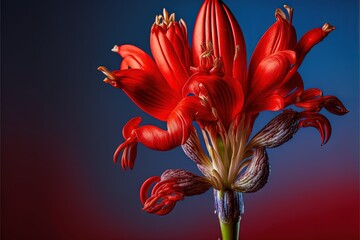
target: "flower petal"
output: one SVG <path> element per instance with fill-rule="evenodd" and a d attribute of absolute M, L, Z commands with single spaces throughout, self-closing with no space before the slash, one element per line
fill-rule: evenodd
<path fill-rule="evenodd" d="M 301 112 L 300 115 L 301 119 L 298 126 L 301 127 L 312 127 L 316 128 L 319 132 L 321 136 L 322 140 L 322 145 L 326 144 L 330 138 L 331 134 L 331 125 L 329 121 L 326 117 L 321 114 L 317 113 L 305 112 Z"/>
<path fill-rule="evenodd" d="M 205 105 L 201 99 L 195 96 L 190 96 L 181 100 L 179 103 L 169 116 L 167 120 L 167 130 L 163 130 L 155 126 L 144 126 L 139 128 L 134 131 L 139 142 L 152 149 L 157 150 L 164 151 L 172 149 L 180 145 L 185 143 L 193 129 L 192 122 L 194 120 L 198 121 L 204 124 L 208 124 L 215 121 L 215 119 L 209 107 Z"/>
<path fill-rule="evenodd" d="M 185 143 L 193 130 L 192 120 L 195 120 L 204 125 L 213 124 L 216 119 L 213 115 L 210 108 L 199 98 L 195 96 L 189 96 L 180 101 L 176 108 L 171 113 L 167 119 L 167 130 L 164 130 L 158 127 L 149 125 L 138 127 L 134 123 L 138 124 L 140 121 L 132 119 L 124 131 L 125 142 L 119 145 L 114 155 L 114 162 L 123 151 L 121 162 L 124 169 L 128 167 L 132 169 L 134 165 L 136 156 L 136 147 L 139 142 L 143 144 L 147 147 L 155 150 L 164 151 L 172 149 Z M 131 133 L 129 137 L 128 133 Z"/>
<path fill-rule="evenodd" d="M 270 167 L 267 154 L 264 148 L 256 148 L 253 153 L 253 156 L 251 161 L 244 173 L 240 175 L 240 176 L 237 180 L 232 186 L 233 189 L 239 192 L 255 192 L 262 188 L 267 183 L 270 172 Z"/>
<path fill-rule="evenodd" d="M 126 69 L 128 70 L 115 71 L 113 72 L 116 77 L 116 80 L 109 80 L 111 85 L 115 81 L 116 86 L 124 91 L 135 103 L 138 106 L 144 111 L 154 117 L 160 120 L 166 120 L 171 111 L 173 110 L 181 98 L 180 92 L 179 94 L 171 90 L 165 80 L 159 75 L 154 76 L 150 73 L 143 70 L 137 69 Z"/>
<path fill-rule="evenodd" d="M 297 132 L 299 120 L 298 113 L 294 111 L 290 110 L 286 110 L 277 116 L 273 119 L 262 129 L 253 137 L 249 144 L 248 143 L 249 148 L 258 147 L 274 148 L 279 146 L 291 139 L 296 132 Z"/>
<path fill-rule="evenodd" d="M 142 50 L 132 45 L 123 45 L 119 46 L 115 46 L 114 49 L 118 52 L 121 57 L 123 57 L 123 60 L 121 64 L 120 70 L 125 70 L 130 68 L 135 69 L 141 69 L 145 71 L 154 75 L 159 75 L 160 73 L 157 67 L 157 66 L 150 56 Z"/>
<path fill-rule="evenodd" d="M 203 52 L 202 45 L 211 42 L 213 47 L 213 54 L 215 58 L 221 59 L 223 70 L 226 79 L 232 81 L 233 79 L 233 64 L 236 54 L 239 58 L 236 67 L 240 67 L 236 77 L 243 78 L 242 82 L 246 74 L 246 53 L 244 39 L 240 28 L 228 8 L 220 0 L 205 0 L 198 14 L 194 29 L 193 40 L 193 60 L 196 66 L 200 66 L 200 58 Z M 235 80 L 240 81 L 240 78 Z"/>
<path fill-rule="evenodd" d="M 205 96 L 211 104 L 216 110 L 217 114 L 225 128 L 227 129 L 232 121 L 235 117 L 241 110 L 243 106 L 243 94 L 242 89 L 240 83 L 235 83 L 232 85 L 219 76 L 213 75 L 204 75 L 199 73 L 192 76 L 186 84 L 183 89 L 183 95 L 192 94 Z"/>
<path fill-rule="evenodd" d="M 343 115 L 349 112 L 343 104 L 337 97 L 333 96 L 324 96 L 323 99 L 323 104 L 326 110 L 327 110 L 331 113 L 338 115 Z"/>
<path fill-rule="evenodd" d="M 269 111 L 278 111 L 284 109 L 284 100 L 282 96 L 276 94 L 272 94 L 263 98 L 256 99 L 256 100 L 245 107 L 245 111 L 248 113 L 257 113 L 268 110 Z"/>
<path fill-rule="evenodd" d="M 247 77 L 247 61 L 246 46 L 243 34 L 241 29 L 237 21 L 232 13 L 227 6 L 223 3 L 222 4 L 224 9 L 226 13 L 229 20 L 230 26 L 231 24 L 232 35 L 234 39 L 235 50 L 235 54 L 234 56 L 232 73 L 235 81 L 239 81 L 241 84 L 243 89 L 246 89 Z"/>
<path fill-rule="evenodd" d="M 299 73 L 296 73 L 293 77 L 279 87 L 274 93 L 278 94 L 284 98 L 284 107 L 288 106 L 297 102 L 301 95 L 304 91 L 304 84 L 302 78 Z"/>
<path fill-rule="evenodd" d="M 211 186 L 210 182 L 206 178 L 198 176 L 190 172 L 183 170 L 170 170 L 165 171 L 161 176 L 161 178 L 157 177 L 152 177 L 145 181 L 141 188 L 140 193 L 141 201 L 145 207 L 142 209 L 150 213 L 154 213 L 159 215 L 163 215 L 167 214 L 174 208 L 177 201 L 183 200 L 185 196 L 189 196 L 198 195 L 203 193 L 207 191 Z M 151 184 L 157 182 L 152 191 L 150 197 L 147 197 L 148 192 Z"/>
<path fill-rule="evenodd" d="M 171 22 L 168 26 L 154 24 L 151 30 L 150 43 L 151 50 L 155 60 L 161 72 L 167 81 L 170 87 L 175 91 L 180 92 L 183 85 L 187 80 L 190 72 L 191 56 L 190 47 L 187 38 L 186 28 L 182 20 L 183 24 L 179 24 L 178 22 Z"/>
<path fill-rule="evenodd" d="M 296 59 L 295 51 L 280 51 L 268 56 L 260 62 L 253 78 L 251 80 L 250 90 L 247 101 L 251 101 L 260 96 L 263 96 L 275 90 L 281 83 L 284 79 L 288 72 L 292 64 L 294 64 Z"/>
<path fill-rule="evenodd" d="M 289 20 L 281 9 L 277 9 L 275 13 L 276 21 L 264 34 L 258 43 L 255 49 L 251 58 L 249 69 L 249 74 L 248 78 L 252 79 L 260 63 L 267 57 L 279 51 L 290 50 L 294 50 L 296 43 L 296 33 L 294 28 L 291 23 L 292 15 L 292 10 L 290 10 L 289 14 L 290 19 Z"/>
<path fill-rule="evenodd" d="M 297 44 L 296 48 L 297 58 L 296 67 L 299 67 L 304 59 L 306 55 L 311 49 L 314 46 L 325 38 L 329 33 L 335 29 L 335 27 L 327 23 L 325 23 L 322 28 L 316 28 L 311 30 L 304 34 L 300 40 Z"/>

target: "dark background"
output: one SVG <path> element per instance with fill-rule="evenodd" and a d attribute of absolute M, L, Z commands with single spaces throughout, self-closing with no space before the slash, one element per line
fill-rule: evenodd
<path fill-rule="evenodd" d="M 149 52 L 149 32 L 155 16 L 165 7 L 187 22 L 190 37 L 201 1 L 141 1 L 137 0 L 125 1 L 48 1 L 2 0 L 1 8 L 1 239 L 205 239 L 216 239 L 220 236 L 217 218 L 214 214 L 212 192 L 189 198 L 179 203 L 169 215 L 161 217 L 142 212 L 138 194 L 142 182 L 150 176 L 159 175 L 168 168 L 182 168 L 198 173 L 193 163 L 178 149 L 168 152 L 155 152 L 140 146 L 135 170 L 125 172 L 111 161 L 113 152 L 122 139 L 121 130 L 125 122 L 134 116 L 141 115 L 146 123 L 157 123 L 154 119 L 145 115 L 120 91 L 102 83 L 104 76 L 95 69 L 101 64 L 113 69 L 117 69 L 121 59 L 110 50 L 114 44 L 132 43 Z M 312 50 L 300 69 L 306 88 L 317 87 L 322 89 L 326 95 L 337 95 L 351 112 L 343 117 L 326 114 L 333 126 L 333 135 L 327 145 L 320 147 L 320 138 L 315 129 L 302 129 L 291 142 L 269 152 L 272 169 L 270 180 L 265 188 L 255 194 L 245 194 L 245 212 L 241 228 L 241 238 L 245 240 L 274 239 L 278 240 L 299 239 L 349 240 L 359 238 L 359 6 L 357 0 L 327 1 L 316 0 L 294 1 L 255 1 L 236 0 L 226 2 L 234 13 L 243 29 L 249 56 L 263 33 L 274 21 L 274 10 L 285 3 L 295 8 L 294 22 L 299 36 L 314 27 L 321 27 L 327 20 L 338 28 Z M 259 119 L 256 129 L 262 127 L 275 113 L 264 113 Z"/>

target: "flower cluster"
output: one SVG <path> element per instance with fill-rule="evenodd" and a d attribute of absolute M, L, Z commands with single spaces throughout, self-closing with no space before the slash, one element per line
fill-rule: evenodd
<path fill-rule="evenodd" d="M 194 29 L 192 48 L 189 44 L 187 28 L 183 20 L 176 21 L 175 16 L 164 10 L 162 15 L 156 16 L 150 35 L 150 45 L 153 58 L 137 47 L 130 45 L 115 46 L 113 50 L 123 58 L 119 70 L 110 71 L 104 67 L 98 67 L 106 76 L 105 82 L 123 91 L 145 112 L 157 119 L 166 122 L 167 129 L 149 125 L 141 125 L 141 117 L 132 118 L 123 128 L 124 142 L 120 144 L 114 155 L 115 162 L 121 157 L 121 164 L 124 169 L 134 167 L 138 142 L 154 150 L 165 151 L 181 146 L 188 157 L 196 163 L 203 176 L 199 176 L 184 170 L 167 170 L 159 177 L 152 177 L 145 181 L 140 191 L 141 200 L 146 211 L 161 215 L 169 213 L 178 201 L 187 196 L 205 193 L 211 186 L 218 191 L 255 192 L 266 184 L 269 174 L 269 164 L 266 149 L 279 146 L 292 138 L 300 127 L 315 127 L 320 133 L 323 145 L 329 140 L 331 133 L 331 126 L 327 118 L 319 112 L 324 108 L 333 114 L 342 115 L 348 112 L 339 99 L 334 96 L 323 96 L 321 89 L 304 89 L 304 84 L 298 69 L 311 48 L 325 38 L 335 28 L 326 22 L 321 28 L 315 28 L 307 32 L 298 40 L 292 23 L 293 9 L 284 5 L 285 11 L 277 9 L 275 13 L 276 20 L 262 36 L 253 53 L 249 65 L 247 62 L 245 41 L 240 26 L 227 6 L 221 0 L 205 0 L 198 14 Z M 250 139 L 254 123 L 259 113 L 266 110 L 275 111 L 283 111 Z M 201 148 L 200 135 L 207 146 L 207 153 Z M 298 112 L 290 109 L 289 106 L 295 106 L 302 110 Z M 198 124 L 201 134 L 197 133 L 194 123 Z"/>

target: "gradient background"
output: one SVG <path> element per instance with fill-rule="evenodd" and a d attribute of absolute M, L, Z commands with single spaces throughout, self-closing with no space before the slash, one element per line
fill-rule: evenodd
<path fill-rule="evenodd" d="M 175 239 L 216 239 L 220 236 L 217 218 L 214 214 L 212 191 L 200 196 L 188 198 L 177 205 L 171 214 L 161 217 L 143 212 L 138 193 L 141 183 L 150 176 L 159 175 L 168 168 L 182 168 L 198 173 L 193 163 L 186 158 L 180 148 L 167 152 L 155 152 L 139 146 L 135 170 L 125 172 L 111 161 L 113 152 L 122 139 L 121 131 L 125 122 L 133 116 L 141 115 L 146 123 L 158 123 L 153 119 L 145 115 L 120 91 L 102 83 L 103 75 L 95 69 L 101 64 L 115 70 L 120 62 L 119 56 L 109 51 L 114 44 L 132 43 L 149 52 L 149 31 L 155 15 L 161 13 L 163 6 L 186 20 L 191 37 L 196 14 L 202 1 L 183 0 L 179 1 L 113 1 L 67 1 L 61 0 L 47 1 L 3 0 L 1 8 L 2 49 L 1 64 L 1 239 Z M 274 22 L 274 10 L 285 3 L 295 8 L 294 23 L 299 37 L 313 27 L 321 27 L 327 20 L 338 28 L 311 51 L 300 69 L 307 88 L 320 87 L 325 95 L 337 95 L 351 112 L 342 117 L 324 113 L 332 123 L 333 135 L 328 144 L 321 147 L 319 134 L 313 129 L 302 129 L 291 142 L 269 152 L 272 170 L 269 183 L 259 192 L 245 195 L 245 214 L 242 221 L 241 238 L 245 240 L 268 239 L 289 240 L 347 240 L 359 238 L 359 9 L 358 0 L 327 1 L 315 0 L 295 1 L 262 1 L 226 0 L 244 31 L 249 57 L 262 33 Z M 274 113 L 265 113 L 259 119 L 257 130 L 273 117 Z"/>

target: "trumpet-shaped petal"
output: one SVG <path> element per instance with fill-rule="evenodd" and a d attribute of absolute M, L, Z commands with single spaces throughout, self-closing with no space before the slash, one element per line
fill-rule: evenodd
<path fill-rule="evenodd" d="M 275 13 L 276 21 L 264 34 L 258 43 L 255 49 L 251 58 L 249 69 L 249 79 L 252 79 L 260 63 L 267 57 L 279 51 L 290 50 L 294 50 L 296 43 L 296 33 L 294 28 L 291 23 L 292 19 L 292 9 L 287 6 L 285 6 L 288 11 L 289 16 L 286 16 L 284 12 L 280 9 L 277 9 Z"/>
<path fill-rule="evenodd" d="M 200 60 L 203 52 L 202 45 L 211 42 L 213 46 L 213 53 L 214 57 L 220 59 L 222 63 L 223 71 L 225 74 L 225 78 L 231 81 L 234 79 L 241 82 L 245 82 L 246 70 L 246 49 L 244 39 L 240 27 L 229 9 L 219 0 L 205 0 L 198 14 L 194 29 L 193 44 L 193 60 L 196 66 L 200 66 Z M 236 60 L 235 65 L 234 64 L 234 59 Z"/>
<path fill-rule="evenodd" d="M 211 186 L 210 182 L 206 178 L 198 176 L 190 172 L 183 170 L 170 170 L 165 171 L 160 177 L 152 177 L 145 181 L 141 188 L 140 193 L 140 197 L 141 201 L 144 206 L 143 210 L 160 215 L 164 215 L 169 213 L 175 206 L 178 201 L 183 200 L 185 196 L 191 196 L 201 194 L 207 191 Z M 147 196 L 151 186 L 154 183 L 156 183 L 151 192 L 151 196 L 149 197 Z"/>
<path fill-rule="evenodd" d="M 326 37 L 327 37 L 329 33 L 335 29 L 336 28 L 328 23 L 325 23 L 322 28 L 316 28 L 311 30 L 304 34 L 297 44 L 296 46 L 297 60 L 296 66 L 300 66 L 306 55 L 311 49 L 314 45 L 318 44 L 321 41 Z"/>

